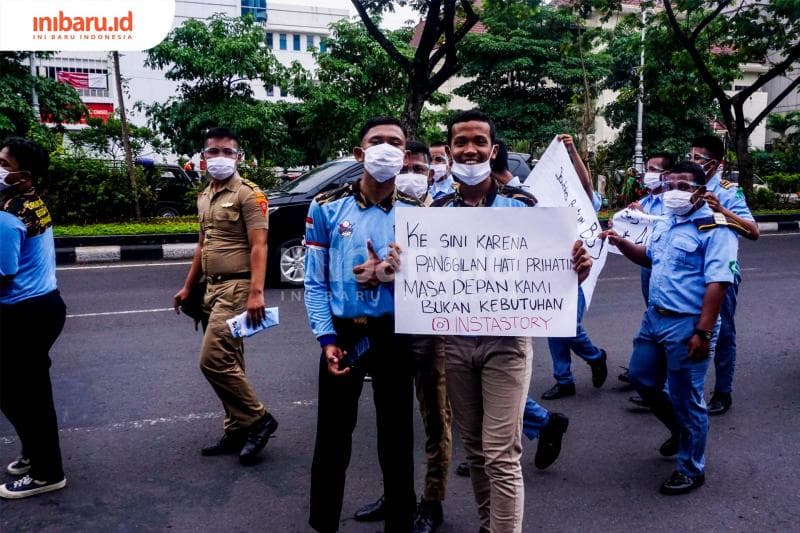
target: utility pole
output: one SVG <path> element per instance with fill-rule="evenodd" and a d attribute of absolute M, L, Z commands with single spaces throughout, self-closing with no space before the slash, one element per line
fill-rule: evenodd
<path fill-rule="evenodd" d="M 643 109 L 644 87 L 645 48 L 646 23 L 647 19 L 647 11 L 646 4 L 642 1 L 642 18 L 641 41 L 640 67 L 639 76 L 639 90 L 637 110 L 637 127 L 635 141 L 634 168 L 641 176 L 644 172 L 643 137 Z"/>
<path fill-rule="evenodd" d="M 135 206 L 135 213 L 137 221 L 141 221 L 141 214 L 134 166 L 133 161 L 124 102 L 124 95 L 122 89 L 122 81 L 120 69 L 119 55 L 119 51 L 112 52 L 114 64 L 114 72 L 120 117 L 121 127 L 121 133 L 123 144 L 128 175 L 130 180 Z"/>
<path fill-rule="evenodd" d="M 36 65 L 35 53 L 31 52 L 29 57 L 30 63 L 30 72 L 32 79 L 32 108 L 37 122 L 41 121 L 41 114 L 38 96 L 38 93 L 36 87 L 36 78 L 38 74 L 37 72 Z"/>

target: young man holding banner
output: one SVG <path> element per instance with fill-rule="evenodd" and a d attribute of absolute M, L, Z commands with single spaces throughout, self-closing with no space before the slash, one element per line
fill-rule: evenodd
<path fill-rule="evenodd" d="M 444 337 L 447 391 L 471 469 L 470 474 L 477 503 L 482 532 L 513 533 L 522 531 L 524 492 L 521 463 L 521 435 L 523 411 L 530 382 L 532 343 L 528 337 L 469 336 L 448 335 Z M 494 124 L 488 116 L 478 111 L 465 111 L 453 119 L 448 126 L 448 151 L 453 161 L 451 172 L 460 185 L 454 193 L 438 199 L 433 205 L 439 207 L 522 207 L 534 205 L 536 199 L 519 189 L 501 186 L 491 176 L 490 161 L 496 156 L 497 148 Z M 588 276 L 592 261 L 578 240 L 572 248 L 572 261 L 580 282 Z"/>

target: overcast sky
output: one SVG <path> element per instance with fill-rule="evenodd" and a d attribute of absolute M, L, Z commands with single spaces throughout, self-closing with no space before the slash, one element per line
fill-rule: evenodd
<path fill-rule="evenodd" d="M 358 14 L 350 1 L 351 0 L 276 0 L 274 3 L 278 4 L 301 5 L 323 7 L 343 9 L 348 9 L 352 17 Z M 395 29 L 404 25 L 405 20 L 411 19 L 415 22 L 419 20 L 419 15 L 409 8 L 397 9 L 395 13 L 385 16 L 382 26 L 389 29 Z M 268 3 L 272 1 L 268 0 Z"/>

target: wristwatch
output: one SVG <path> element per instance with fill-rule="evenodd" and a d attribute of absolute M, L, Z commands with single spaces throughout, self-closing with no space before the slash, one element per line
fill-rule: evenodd
<path fill-rule="evenodd" d="M 698 328 L 694 328 L 694 334 L 698 335 L 700 338 L 706 341 L 710 341 L 711 340 L 713 336 L 713 332 L 710 330 L 706 330 Z"/>

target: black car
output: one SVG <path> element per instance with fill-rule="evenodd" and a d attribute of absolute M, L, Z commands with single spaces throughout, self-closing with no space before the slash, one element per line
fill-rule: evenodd
<path fill-rule="evenodd" d="M 268 241 L 269 250 L 268 265 L 269 279 L 272 284 L 283 283 L 298 285 L 303 284 L 304 274 L 305 248 L 303 242 L 305 231 L 305 222 L 309 206 L 316 195 L 339 187 L 360 177 L 363 173 L 363 165 L 351 157 L 331 161 L 319 166 L 293 180 L 282 185 L 268 193 L 270 215 Z M 527 154 L 509 153 L 509 170 L 523 182 L 531 171 L 528 162 L 530 158 Z"/>
<path fill-rule="evenodd" d="M 152 190 L 155 196 L 155 203 L 153 207 L 152 214 L 159 217 L 173 217 L 191 214 L 195 214 L 196 210 L 191 202 L 187 200 L 187 194 L 194 189 L 203 180 L 199 174 L 190 175 L 178 165 L 160 164 L 154 164 L 140 161 L 136 163 L 142 167 L 145 180 Z"/>

